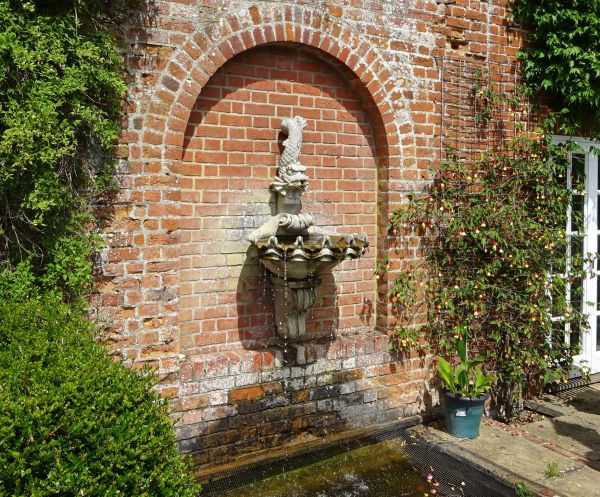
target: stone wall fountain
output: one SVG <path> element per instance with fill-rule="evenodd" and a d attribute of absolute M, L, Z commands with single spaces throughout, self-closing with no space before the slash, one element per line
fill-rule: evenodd
<path fill-rule="evenodd" d="M 279 160 L 277 176 L 270 187 L 276 198 L 276 214 L 247 237 L 257 251 L 260 262 L 268 269 L 274 292 L 275 320 L 278 334 L 288 342 L 299 342 L 305 333 L 305 313 L 314 305 L 316 298 L 316 289 L 322 280 L 322 276 L 344 260 L 360 258 L 369 246 L 366 235 L 352 235 L 329 233 L 316 229 L 312 215 L 301 213 L 301 196 L 307 188 L 308 178 L 305 167 L 299 161 L 303 130 L 307 123 L 301 116 L 282 120 L 281 130 L 289 136 L 283 143 L 284 150 Z"/>

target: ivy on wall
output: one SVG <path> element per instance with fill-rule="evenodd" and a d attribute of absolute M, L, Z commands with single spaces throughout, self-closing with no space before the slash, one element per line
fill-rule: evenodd
<path fill-rule="evenodd" d="M 26 295 L 36 288 L 58 292 L 68 299 L 84 294 L 91 283 L 91 256 L 101 240 L 89 229 L 91 201 L 110 186 L 114 170 L 113 150 L 120 131 L 121 101 L 125 91 L 120 58 L 114 41 L 107 29 L 114 22 L 104 14 L 119 12 L 119 3 L 96 0 L 79 0 L 64 2 L 57 0 L 21 1 L 0 0 L 0 197 L 0 291 Z"/>
<path fill-rule="evenodd" d="M 571 121 L 582 124 L 598 133 L 600 120 L 600 0 L 594 0 L 517 0 L 513 10 L 513 17 L 527 29 L 528 46 L 520 53 L 523 73 L 531 89 L 548 95 L 567 110 Z"/>
<path fill-rule="evenodd" d="M 95 232 L 91 207 L 96 199 L 112 187 L 115 167 L 114 150 L 120 132 L 121 102 L 126 90 L 117 44 L 111 35 L 126 0 L 0 0 L 0 385 L 0 495 L 72 496 L 91 495 L 197 496 L 199 489 L 177 450 L 166 401 L 152 389 L 159 380 L 148 371 L 128 370 L 111 358 L 95 340 L 96 328 L 88 322 L 81 302 L 91 283 L 91 256 L 102 240 Z"/>

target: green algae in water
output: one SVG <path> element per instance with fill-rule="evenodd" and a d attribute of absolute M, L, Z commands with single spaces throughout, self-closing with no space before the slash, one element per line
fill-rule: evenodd
<path fill-rule="evenodd" d="M 227 493 L 226 497 L 418 497 L 423 497 L 429 486 L 426 481 L 411 465 L 406 455 L 388 442 L 366 446 L 253 483 Z"/>

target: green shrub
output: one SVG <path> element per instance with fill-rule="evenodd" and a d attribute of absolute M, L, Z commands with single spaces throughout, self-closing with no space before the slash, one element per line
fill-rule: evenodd
<path fill-rule="evenodd" d="M 121 58 L 110 32 L 116 21 L 107 17 L 116 13 L 123 0 L 36 0 L 24 1 L 0 0 L 0 272 L 7 273 L 26 261 L 35 286 L 61 292 L 66 299 L 85 294 L 91 285 L 91 257 L 102 241 L 90 228 L 94 225 L 90 205 L 112 185 L 115 168 L 114 148 L 121 129 L 121 103 L 125 93 Z M 20 269 L 22 278 L 24 265 Z"/>
<path fill-rule="evenodd" d="M 569 110 L 566 117 L 570 117 L 575 121 L 592 127 L 596 135 L 600 129 L 600 18 L 600 0 L 518 0 L 514 2 L 513 15 L 527 30 L 528 45 L 519 53 L 522 63 L 522 71 L 531 90 L 555 97 L 554 105 L 559 105 Z"/>
<path fill-rule="evenodd" d="M 167 413 L 167 403 L 152 390 L 157 378 L 148 371 L 129 370 L 108 357 L 104 349 L 94 341 L 92 325 L 78 312 L 60 302 L 57 298 L 46 297 L 38 300 L 0 302 L 0 496 L 192 496 L 199 490 L 191 479 L 187 466 L 176 449 L 172 425 Z"/>

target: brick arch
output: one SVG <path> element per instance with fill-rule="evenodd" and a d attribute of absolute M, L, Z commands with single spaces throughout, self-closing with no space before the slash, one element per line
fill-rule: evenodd
<path fill-rule="evenodd" d="M 402 180 L 401 166 L 414 169 L 416 148 L 414 132 L 408 111 L 398 109 L 408 109 L 399 85 L 377 51 L 357 34 L 330 17 L 302 6 L 277 6 L 270 4 L 263 8 L 255 6 L 229 14 L 217 22 L 190 34 L 165 64 L 147 104 L 143 103 L 141 119 L 134 128 L 144 130 L 135 139 L 123 138 L 128 144 L 132 175 L 125 178 L 122 199 L 128 206 L 120 206 L 116 224 L 111 225 L 116 234 L 107 254 L 104 272 L 107 278 L 117 277 L 136 288 L 146 285 L 152 290 L 146 293 L 131 291 L 124 297 L 125 305 L 121 306 L 115 293 L 103 312 L 107 316 L 121 316 L 121 330 L 129 342 L 122 347 L 122 353 L 133 361 L 157 363 L 162 374 L 180 369 L 179 290 L 181 243 L 181 228 L 188 222 L 186 208 L 182 200 L 181 179 L 173 167 L 181 163 L 186 128 L 199 95 L 207 82 L 228 60 L 249 49 L 272 43 L 296 43 L 339 62 L 339 66 L 353 76 L 357 84 L 367 96 L 365 107 L 379 124 L 373 134 L 386 149 L 380 156 L 377 183 L 378 213 L 377 240 L 372 244 L 379 259 L 384 257 L 386 229 L 391 201 L 402 193 L 388 191 L 389 182 Z M 385 306 L 375 313 L 378 325 L 384 326 L 389 312 Z M 130 238 L 143 241 L 131 248 L 120 229 L 126 230 Z M 177 387 L 166 383 L 161 387 L 164 392 L 177 395 Z M 386 295 L 385 283 L 380 280 L 377 292 Z"/>
<path fill-rule="evenodd" d="M 163 71 L 155 97 L 145 117 L 143 127 L 145 131 L 142 140 L 143 144 L 152 145 L 150 157 L 156 161 L 156 145 L 161 146 L 161 158 L 164 165 L 180 160 L 186 126 L 197 98 L 203 87 L 222 65 L 236 55 L 249 49 L 271 43 L 293 43 L 305 45 L 329 55 L 348 68 L 362 85 L 372 104 L 369 110 L 382 125 L 377 137 L 386 146 L 387 166 L 399 166 L 401 150 L 407 142 L 400 139 L 400 135 L 408 136 L 412 143 L 412 125 L 407 117 L 399 120 L 389 100 L 388 95 L 395 86 L 392 74 L 375 49 L 349 28 L 323 14 L 298 6 L 271 7 L 263 9 L 257 6 L 252 6 L 245 10 L 230 14 L 221 21 L 191 35 L 173 55 Z"/>
<path fill-rule="evenodd" d="M 408 108 L 394 76 L 376 49 L 351 29 L 331 17 L 303 6 L 270 6 L 266 7 L 251 6 L 225 16 L 217 23 L 211 24 L 191 34 L 172 55 L 157 79 L 154 95 L 144 117 L 142 125 L 143 132 L 139 149 L 141 159 L 156 175 L 151 181 L 170 189 L 171 198 L 177 203 L 181 194 L 178 167 L 182 162 L 186 129 L 192 112 L 199 95 L 212 76 L 230 59 L 250 49 L 271 44 L 296 44 L 337 64 L 337 68 L 352 80 L 374 125 L 374 136 L 378 151 L 378 224 L 376 240 L 371 244 L 381 262 L 385 258 L 387 226 L 392 202 L 397 202 L 399 193 L 390 190 L 390 184 L 402 177 L 401 169 L 414 165 L 416 147 L 413 125 L 408 112 L 399 110 Z M 389 307 L 379 306 L 375 314 L 378 329 L 384 329 L 390 318 Z M 385 302 L 388 279 L 378 281 L 378 301 Z M 181 222 L 175 219 L 167 219 L 160 224 L 169 231 L 181 228 Z M 182 205 L 172 205 L 170 213 L 181 213 Z"/>
<path fill-rule="evenodd" d="M 269 44 L 247 50 L 224 64 L 203 88 L 189 122 L 182 163 L 171 165 L 181 188 L 181 211 L 186 213 L 180 232 L 180 327 L 182 351 L 191 356 L 207 353 L 208 349 L 239 347 L 261 350 L 275 343 L 272 298 L 258 259 L 247 253 L 248 243 L 244 237 L 270 217 L 269 191 L 282 139 L 278 128 L 282 118 L 298 114 L 307 119 L 303 142 L 302 163 L 309 168 L 310 187 L 302 199 L 303 210 L 314 215 L 320 228 L 345 233 L 364 233 L 375 244 L 379 216 L 376 208 L 378 197 L 377 181 L 380 158 L 385 152 L 376 144 L 374 124 L 353 84 L 352 75 L 332 57 L 317 57 L 305 45 Z M 344 277 L 336 271 L 325 277 L 319 289 L 319 299 L 307 320 L 307 340 L 329 340 L 334 330 L 371 331 L 375 323 L 373 313 L 377 284 L 371 274 L 375 267 L 375 251 L 370 250 L 361 260 L 344 264 Z M 235 291 L 228 297 L 215 297 L 220 292 L 231 292 L 235 283 Z"/>

